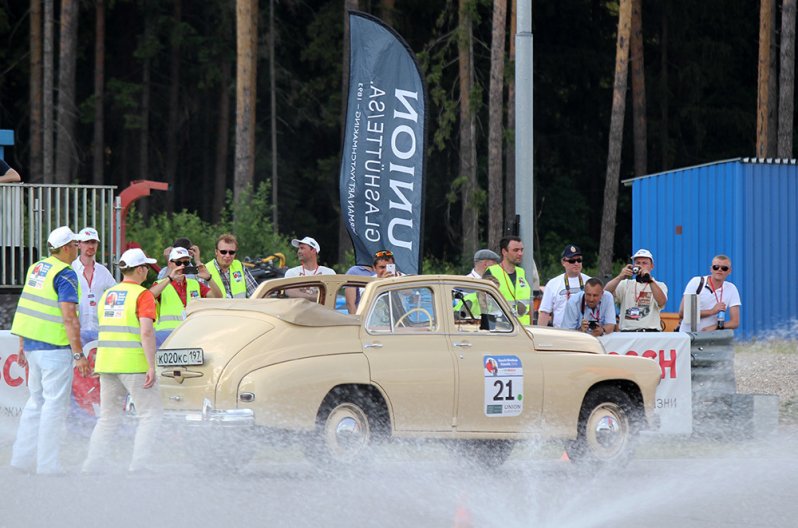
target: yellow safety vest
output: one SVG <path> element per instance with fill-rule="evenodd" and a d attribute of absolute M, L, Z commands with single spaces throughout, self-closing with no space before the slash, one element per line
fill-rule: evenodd
<path fill-rule="evenodd" d="M 488 268 L 492 276 L 498 280 L 500 291 L 505 299 L 510 303 L 518 320 L 524 325 L 531 325 L 531 286 L 526 279 L 524 270 L 520 267 L 516 267 L 516 282 L 514 286 L 509 276 L 503 269 L 499 263 Z M 523 305 L 523 315 L 518 315 L 519 305 Z"/>
<path fill-rule="evenodd" d="M 52 256 L 39 261 L 31 266 L 27 272 L 26 281 L 22 291 L 11 329 L 12 334 L 58 346 L 68 346 L 69 342 L 63 318 L 54 284 L 55 277 L 63 270 L 71 266 Z M 78 282 L 77 287 L 78 300 L 80 297 L 80 287 Z"/>
<path fill-rule="evenodd" d="M 172 330 L 178 326 L 185 318 L 185 307 L 182 301 L 173 286 L 170 284 L 161 292 L 158 304 L 158 319 L 155 326 L 155 330 Z M 186 278 L 186 304 L 194 298 L 200 298 L 201 294 L 200 285 L 196 280 Z M 167 278 L 162 280 L 170 280 Z"/>
<path fill-rule="evenodd" d="M 228 271 L 229 277 L 230 288 L 233 298 L 246 298 L 247 292 L 247 286 L 242 263 L 238 260 L 233 260 Z M 227 293 L 223 283 L 221 274 L 215 259 L 214 259 L 205 264 L 211 276 L 211 280 L 216 283 L 223 295 L 226 297 Z"/>
<path fill-rule="evenodd" d="M 454 311 L 459 313 L 460 318 L 465 319 L 470 318 L 471 315 L 475 319 L 480 319 L 482 313 L 478 297 L 477 292 L 473 292 L 464 295 L 462 300 L 455 298 Z M 465 303 L 467 302 L 468 310 L 466 308 Z"/>
<path fill-rule="evenodd" d="M 95 368 L 96 373 L 142 373 L 147 371 L 149 366 L 142 346 L 140 322 L 136 312 L 138 298 L 146 289 L 138 284 L 122 282 L 107 290 L 102 296 L 98 305 L 99 334 Z"/>

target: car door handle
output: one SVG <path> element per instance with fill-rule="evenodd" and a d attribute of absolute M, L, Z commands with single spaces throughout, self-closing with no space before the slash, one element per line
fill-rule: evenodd
<path fill-rule="evenodd" d="M 453 344 L 455 347 L 468 348 L 472 347 L 472 344 L 470 342 L 464 341 L 462 342 L 454 342 Z"/>
<path fill-rule="evenodd" d="M 364 344 L 363 347 L 364 349 L 373 348 L 381 348 L 384 346 L 380 343 L 371 343 L 367 344 Z"/>

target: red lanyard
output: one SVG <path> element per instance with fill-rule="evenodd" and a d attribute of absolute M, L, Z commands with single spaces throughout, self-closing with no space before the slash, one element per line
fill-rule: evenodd
<path fill-rule="evenodd" d="M 722 303 L 723 295 L 723 286 L 720 287 L 720 298 L 718 298 L 717 289 L 716 289 L 712 280 L 712 279 L 711 275 L 708 280 L 710 287 L 710 288 L 712 292 L 715 297 L 717 303 Z"/>
<path fill-rule="evenodd" d="M 648 285 L 648 284 L 644 285 L 639 294 L 637 292 L 637 285 L 636 287 L 637 282 L 635 281 L 634 285 L 635 299 L 635 306 L 639 306 L 639 300 L 645 291 L 645 290 Z"/>

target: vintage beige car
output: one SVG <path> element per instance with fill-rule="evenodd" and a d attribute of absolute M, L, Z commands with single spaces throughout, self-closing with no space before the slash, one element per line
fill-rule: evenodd
<path fill-rule="evenodd" d="M 628 458 L 637 432 L 655 424 L 653 408 L 661 367 L 648 358 L 607 355 L 598 340 L 583 333 L 520 325 L 499 292 L 490 282 L 458 276 L 410 276 L 378 280 L 337 274 L 265 282 L 258 290 L 259 299 L 235 300 L 206 299 L 189 304 L 188 316 L 157 352 L 158 371 L 167 418 L 191 429 L 199 439 L 214 431 L 242 431 L 245 437 L 262 431 L 289 433 L 287 438 L 308 439 L 306 453 L 323 461 L 350 463 L 367 456 L 372 443 L 391 438 L 427 438 L 451 440 L 490 464 L 503 462 L 517 440 L 562 440 L 571 459 L 604 463 Z M 348 287 L 360 289 L 360 303 L 354 316 L 335 311 L 334 300 Z M 251 455 L 246 441 L 224 447 L 241 464 Z"/>

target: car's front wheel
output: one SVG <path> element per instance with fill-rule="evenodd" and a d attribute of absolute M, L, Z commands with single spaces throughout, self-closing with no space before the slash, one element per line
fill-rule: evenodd
<path fill-rule="evenodd" d="M 580 412 L 577 438 L 565 446 L 570 459 L 575 462 L 588 462 L 601 464 L 612 463 L 625 463 L 634 452 L 634 442 L 638 428 L 637 420 L 639 413 L 628 395 L 617 387 L 599 387 L 586 395 Z"/>
<path fill-rule="evenodd" d="M 382 406 L 368 395 L 356 390 L 336 390 L 329 394 L 318 413 L 316 433 L 306 447 L 306 455 L 319 462 L 337 464 L 357 464 L 367 461 L 370 455 L 370 449 L 376 440 L 385 436 L 387 420 Z"/>

